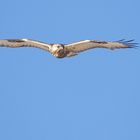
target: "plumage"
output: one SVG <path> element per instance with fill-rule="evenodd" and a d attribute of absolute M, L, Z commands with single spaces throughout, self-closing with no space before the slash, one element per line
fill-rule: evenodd
<path fill-rule="evenodd" d="M 38 41 L 27 39 L 6 39 L 4 40 L 0 40 L 0 46 L 5 46 L 13 48 L 22 47 L 35 47 L 46 50 L 48 51 L 50 47 L 50 45 L 46 43 L 43 43 Z"/>
<path fill-rule="evenodd" d="M 34 47 L 39 48 L 45 50 L 49 52 L 56 57 L 59 58 L 69 57 L 74 56 L 80 53 L 81 52 L 91 49 L 98 48 L 105 48 L 113 50 L 115 49 L 132 48 L 136 47 L 137 43 L 133 43 L 133 40 L 129 40 L 127 41 L 123 39 L 123 40 L 116 41 L 112 42 L 103 41 L 91 40 L 86 40 L 77 42 L 70 44 L 52 44 L 44 43 L 42 42 L 29 39 L 3 39 L 5 40 L 0 40 L 0 46 L 11 47 L 11 48 L 26 47 Z"/>

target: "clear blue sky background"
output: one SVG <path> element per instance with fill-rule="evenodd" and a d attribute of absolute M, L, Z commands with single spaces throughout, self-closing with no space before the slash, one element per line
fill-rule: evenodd
<path fill-rule="evenodd" d="M 22 48 L 18 49 L 0 48 L 0 139 L 3 140 L 140 140 L 140 49 L 129 49 L 112 51 L 104 49 L 98 49 L 82 53 L 75 58 L 65 59 L 56 59 L 48 53 L 42 50 L 33 48 Z M 29 38 L 51 43 L 69 43 L 85 39 L 107 40 L 112 41 L 122 39 L 135 39 L 135 42 L 140 42 L 140 1 L 138 0 L 59 0 L 1 0 L 0 17 L 0 39 L 11 38 Z"/>

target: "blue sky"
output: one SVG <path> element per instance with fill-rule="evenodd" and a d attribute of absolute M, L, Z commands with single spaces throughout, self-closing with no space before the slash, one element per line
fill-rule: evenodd
<path fill-rule="evenodd" d="M 98 49 L 85 52 L 75 57 L 68 59 L 56 59 L 45 51 L 33 48 L 22 48 L 18 49 L 0 48 L 0 139 L 3 140 L 83 140 L 133 140 L 131 139 L 140 140 L 140 61 L 140 49 L 129 49 L 112 51 L 104 49 Z M 0 39 L 11 38 L 29 38 L 51 43 L 69 43 L 81 40 L 88 39 L 105 40 L 112 41 L 122 39 L 135 39 L 135 42 L 140 42 L 140 29 L 139 31 L 140 20 L 139 16 L 140 10 L 140 0 L 119 0 L 115 1 L 111 0 L 57 0 L 26 0 L 22 1 L 16 0 L 1 0 L 0 16 L 1 20 L 0 27 Z"/>

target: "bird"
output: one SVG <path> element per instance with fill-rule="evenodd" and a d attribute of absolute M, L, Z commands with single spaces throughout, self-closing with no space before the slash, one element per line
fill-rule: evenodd
<path fill-rule="evenodd" d="M 128 41 L 124 39 L 116 41 L 108 41 L 90 40 L 84 40 L 73 43 L 67 44 L 50 44 L 39 41 L 34 40 L 30 39 L 3 39 L 1 40 L 0 41 L 0 46 L 3 47 L 17 48 L 20 47 L 33 47 L 42 49 L 49 52 L 50 53 L 57 58 L 62 58 L 75 56 L 82 52 L 90 49 L 101 48 L 105 48 L 113 50 L 116 49 L 134 48 L 137 47 L 137 43 L 132 42 L 135 40 L 128 40 Z"/>

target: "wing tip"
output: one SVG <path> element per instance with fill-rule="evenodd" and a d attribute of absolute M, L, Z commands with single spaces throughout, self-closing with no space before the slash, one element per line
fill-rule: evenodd
<path fill-rule="evenodd" d="M 138 48 L 139 46 L 138 45 L 139 43 L 134 42 L 135 40 L 134 39 L 128 40 L 123 39 L 116 41 L 119 43 L 125 44 L 123 45 L 128 46 L 125 48 Z"/>

